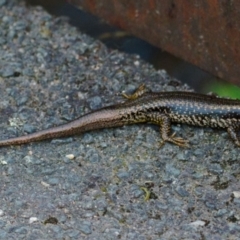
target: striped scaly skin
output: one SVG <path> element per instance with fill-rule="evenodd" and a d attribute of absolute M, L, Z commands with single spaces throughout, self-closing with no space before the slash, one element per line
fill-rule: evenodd
<path fill-rule="evenodd" d="M 125 125 L 139 123 L 151 123 L 159 125 L 161 135 L 163 142 L 170 142 L 182 147 L 188 147 L 188 140 L 175 136 L 175 133 L 171 134 L 171 123 L 181 123 L 201 127 L 221 128 L 226 129 L 235 144 L 240 148 L 240 142 L 237 136 L 237 132 L 240 127 L 240 101 L 215 97 L 215 96 L 199 94 L 190 92 L 151 92 L 142 84 L 133 95 L 122 94 L 128 100 L 123 103 L 103 108 L 86 114 L 71 122 L 27 135 L 0 141 L 0 146 L 5 146 L 22 144 L 37 141 L 74 135 L 93 130 L 114 127 L 119 127 Z"/>

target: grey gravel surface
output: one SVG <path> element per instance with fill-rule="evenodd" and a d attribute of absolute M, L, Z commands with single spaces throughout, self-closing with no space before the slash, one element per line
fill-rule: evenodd
<path fill-rule="evenodd" d="M 173 127 L 177 134 L 190 140 L 191 148 L 183 149 L 168 143 L 161 147 L 159 145 L 160 138 L 158 128 L 150 125 L 136 125 L 87 133 L 78 136 L 0 149 L 0 239 L 163 239 L 240 239 L 240 166 L 239 151 L 229 139 L 225 132 L 177 125 Z M 53 17 L 38 7 L 27 7 L 20 1 L 9 0 L 0 2 L 0 135 L 3 139 L 32 132 L 66 122 L 94 109 L 122 101 L 120 93 L 124 90 L 131 92 L 143 82 L 155 91 L 189 90 L 187 86 L 168 76 L 164 70 L 157 71 L 151 66 L 135 56 L 108 49 L 102 43 L 83 34 L 68 24 L 67 19 Z M 146 189 L 150 192 L 150 199 L 145 201 Z"/>

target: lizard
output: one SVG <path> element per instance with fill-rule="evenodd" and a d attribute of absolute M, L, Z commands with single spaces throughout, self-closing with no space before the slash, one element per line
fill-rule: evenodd
<path fill-rule="evenodd" d="M 123 92 L 123 96 L 127 99 L 125 102 L 105 107 L 86 114 L 70 122 L 26 135 L 3 140 L 0 140 L 0 147 L 4 146 L 24 144 L 32 142 L 74 135 L 94 130 L 113 127 L 119 127 L 130 124 L 143 123 L 150 123 L 158 125 L 162 139 L 162 143 L 170 142 L 181 147 L 188 147 L 189 140 L 177 137 L 175 133 L 171 134 L 171 124 L 174 123 L 186 124 L 201 127 L 221 128 L 226 130 L 236 146 L 240 147 L 240 143 L 237 132 L 240 127 L 240 100 L 236 100 L 216 97 L 212 95 L 208 95 L 191 92 L 152 92 L 143 83 L 133 94 L 129 95 Z"/>

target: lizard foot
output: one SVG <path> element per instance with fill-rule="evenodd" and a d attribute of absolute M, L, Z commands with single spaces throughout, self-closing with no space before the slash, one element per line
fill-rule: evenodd
<path fill-rule="evenodd" d="M 167 141 L 175 144 L 179 146 L 180 147 L 189 147 L 189 141 L 180 137 L 175 137 L 176 132 L 175 134 L 174 132 L 171 136 L 165 138 L 164 141 L 165 142 Z"/>

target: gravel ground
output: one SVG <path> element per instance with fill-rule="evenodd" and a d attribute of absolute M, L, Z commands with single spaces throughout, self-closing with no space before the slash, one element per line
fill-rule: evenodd
<path fill-rule="evenodd" d="M 172 127 L 177 134 L 190 140 L 191 148 L 183 149 L 171 144 L 159 145 L 160 138 L 158 128 L 150 125 L 135 125 L 121 128 L 100 130 L 72 137 L 0 149 L 0 239 L 171 239 L 240 239 L 240 171 L 239 152 L 225 132 L 177 125 Z M 190 90 L 187 86 L 168 76 L 164 70 L 157 71 L 150 65 L 142 61 L 138 56 L 130 55 L 106 48 L 102 43 L 83 34 L 68 24 L 67 19 L 53 17 L 38 7 L 26 7 L 21 1 L 7 0 L 0 0 L 0 134 L 2 139 L 33 132 L 71 120 L 94 109 L 122 101 L 120 93 L 124 90 L 131 92 L 143 82 L 152 89 L 157 91 Z M 146 192 L 151 194 L 146 200 Z"/>

